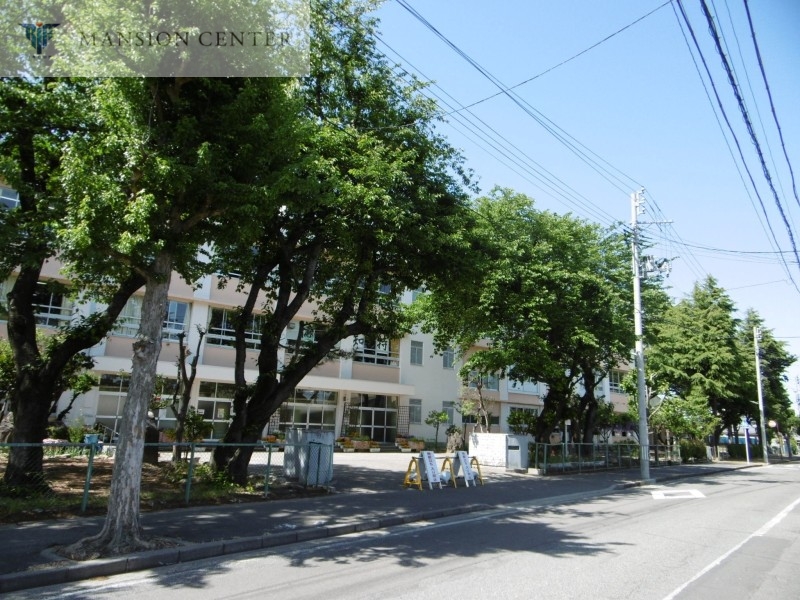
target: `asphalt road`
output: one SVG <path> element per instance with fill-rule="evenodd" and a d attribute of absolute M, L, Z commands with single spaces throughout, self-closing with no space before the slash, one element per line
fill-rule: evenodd
<path fill-rule="evenodd" d="M 754 468 L 717 476 L 630 489 L 576 503 L 542 506 L 524 502 L 483 512 L 287 546 L 278 549 L 181 564 L 160 569 L 14 594 L 13 598 L 112 598 L 119 600 L 168 595 L 172 599 L 224 598 L 351 599 L 392 598 L 422 600 L 455 597 L 465 599 L 570 599 L 581 598 L 692 599 L 797 598 L 800 581 L 800 464 L 788 464 Z"/>

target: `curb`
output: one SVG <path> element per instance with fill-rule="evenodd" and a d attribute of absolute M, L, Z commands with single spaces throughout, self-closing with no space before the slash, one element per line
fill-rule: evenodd
<path fill-rule="evenodd" d="M 96 559 L 84 562 L 69 561 L 68 565 L 0 575 L 0 594 L 38 587 L 62 584 L 98 577 L 116 575 L 204 559 L 275 547 L 318 539 L 341 536 L 366 531 L 387 528 L 415 522 L 431 520 L 486 510 L 493 507 L 483 504 L 474 504 L 465 506 L 426 511 L 400 516 L 390 516 L 353 523 L 304 528 L 293 531 L 274 533 L 216 541 L 190 544 L 182 546 L 146 551 L 119 557 Z"/>

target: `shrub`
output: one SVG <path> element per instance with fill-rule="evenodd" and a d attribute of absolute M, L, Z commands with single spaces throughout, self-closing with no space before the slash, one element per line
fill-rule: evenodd
<path fill-rule="evenodd" d="M 68 428 L 68 433 L 69 441 L 73 443 L 83 443 L 85 434 L 91 431 L 91 430 L 82 425 L 73 425 Z"/>
<path fill-rule="evenodd" d="M 728 444 L 728 455 L 733 460 L 746 460 L 747 458 L 745 444 Z M 750 445 L 750 459 L 761 460 L 763 457 L 763 450 L 762 445 L 758 444 L 759 445 Z"/>
<path fill-rule="evenodd" d="M 509 415 L 507 419 L 507 423 L 512 433 L 518 435 L 525 435 L 534 432 L 537 421 L 537 417 L 535 414 L 520 410 L 514 410 Z"/>
<path fill-rule="evenodd" d="M 680 451 L 682 462 L 685 463 L 691 460 L 698 461 L 706 460 L 707 456 L 706 445 L 700 440 L 680 440 Z"/>
<path fill-rule="evenodd" d="M 63 424 L 59 424 L 55 425 L 47 426 L 47 437 L 51 439 L 62 440 L 69 440 L 69 430 L 67 426 Z M 83 441 L 81 438 L 81 442 Z"/>

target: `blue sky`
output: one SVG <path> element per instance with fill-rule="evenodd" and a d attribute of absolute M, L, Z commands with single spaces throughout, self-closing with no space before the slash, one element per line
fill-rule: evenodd
<path fill-rule="evenodd" d="M 530 80 L 513 90 L 525 110 L 503 93 L 450 116 L 438 130 L 463 152 L 484 193 L 499 184 L 533 196 L 539 208 L 571 213 L 600 223 L 630 222 L 630 193 L 644 186 L 650 209 L 639 220 L 671 220 L 672 225 L 648 226 L 645 231 L 655 245 L 648 252 L 657 258 L 675 258 L 667 284 L 676 299 L 687 295 L 695 282 L 712 274 L 728 292 L 740 311 L 753 307 L 796 356 L 800 354 L 800 273 L 788 232 L 800 250 L 800 205 L 793 192 L 788 163 L 800 180 L 800 5 L 796 0 L 749 0 L 748 6 L 789 161 L 785 158 L 754 49 L 743 0 L 706 0 L 720 33 L 786 219 L 786 226 L 765 177 L 698 0 L 681 0 L 736 137 L 727 129 L 701 60 L 693 43 L 676 1 L 648 0 L 404 0 L 445 37 L 506 87 Z M 438 97 L 444 111 L 459 109 L 498 93 L 498 88 L 395 0 L 388 0 L 376 14 L 381 20 L 381 51 L 423 79 L 435 82 L 428 93 Z M 571 151 L 535 119 L 547 123 L 594 161 L 596 169 Z M 800 364 L 790 370 L 790 395 L 796 399 Z M 756 185 L 754 190 L 736 148 L 737 139 Z M 784 251 L 785 265 L 775 252 Z"/>

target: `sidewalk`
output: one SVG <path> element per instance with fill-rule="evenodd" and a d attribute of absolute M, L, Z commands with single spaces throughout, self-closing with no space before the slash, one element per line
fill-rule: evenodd
<path fill-rule="evenodd" d="M 335 453 L 333 493 L 312 498 L 196 507 L 141 514 L 145 535 L 172 538 L 182 542 L 179 546 L 118 557 L 80 562 L 66 560 L 53 552 L 53 547 L 67 545 L 99 531 L 104 517 L 78 518 L 24 523 L 0 527 L 0 584 L 0 594 L 17 590 L 61 583 L 248 551 L 471 512 L 524 503 L 552 504 L 607 494 L 639 484 L 639 469 L 558 476 L 539 477 L 486 467 L 482 468 L 485 485 L 466 489 L 461 481 L 459 487 L 429 490 L 405 489 L 402 484 L 409 461 L 409 455 L 399 453 L 363 454 Z M 745 463 L 717 463 L 660 467 L 650 471 L 656 482 L 687 477 L 697 477 L 744 468 Z"/>

